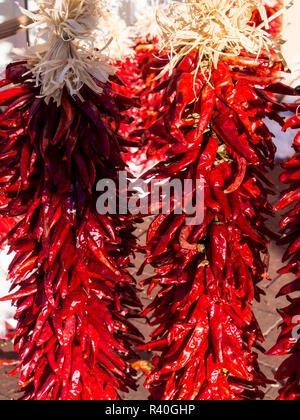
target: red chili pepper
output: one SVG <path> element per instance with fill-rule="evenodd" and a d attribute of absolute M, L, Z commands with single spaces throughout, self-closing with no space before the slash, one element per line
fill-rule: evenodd
<path fill-rule="evenodd" d="M 228 240 L 227 235 L 227 231 L 226 226 L 216 223 L 212 227 L 210 233 L 211 245 L 211 249 L 212 253 L 211 258 L 212 267 L 215 267 L 222 272 L 226 266 L 227 254 L 227 246 Z"/>
<path fill-rule="evenodd" d="M 1 90 L 0 99 L 1 106 L 3 106 L 7 105 L 7 102 L 10 101 L 15 98 L 19 98 L 22 95 L 29 93 L 31 90 L 31 88 L 22 86 L 18 87 L 13 87 L 15 88 Z M 8 79 L 4 79 L 2 82 L 3 86 L 10 84 L 12 82 Z"/>
<path fill-rule="evenodd" d="M 177 70 L 185 72 L 192 73 L 195 69 L 197 65 L 198 51 L 196 50 L 192 50 L 191 54 L 187 55 L 180 63 L 177 68 Z"/>
<path fill-rule="evenodd" d="M 290 117 L 285 124 L 282 129 L 284 131 L 288 130 L 290 128 L 295 128 L 300 129 L 300 117 L 299 115 L 295 115 L 291 117 Z"/>
<path fill-rule="evenodd" d="M 237 157 L 239 169 L 238 170 L 238 174 L 235 180 L 224 192 L 227 194 L 231 194 L 236 191 L 240 187 L 243 182 L 245 178 L 247 167 L 246 160 L 243 158 Z"/>
<path fill-rule="evenodd" d="M 252 147 L 248 146 L 243 142 L 239 136 L 237 129 L 232 120 L 227 116 L 220 114 L 214 117 L 214 125 L 213 127 L 216 132 L 233 151 L 240 155 L 252 164 L 257 165 L 259 162 L 258 158 L 255 153 Z"/>
<path fill-rule="evenodd" d="M 230 220 L 231 214 L 231 210 L 229 202 L 228 197 L 224 192 L 224 180 L 223 175 L 219 168 L 218 168 L 211 170 L 210 176 L 210 180 L 209 180 L 212 193 L 213 197 L 221 207 L 221 209 L 224 213 L 225 217 Z"/>
<path fill-rule="evenodd" d="M 28 287 L 21 290 L 20 291 L 8 296 L 0 298 L 0 301 L 5 302 L 3 301 L 16 300 L 31 295 L 37 292 L 38 288 L 36 285 L 30 285 L 32 286 L 28 286 Z"/>
<path fill-rule="evenodd" d="M 177 94 L 176 99 L 176 110 L 174 116 L 173 116 L 175 124 L 182 119 L 182 115 L 187 105 L 193 101 L 202 88 L 202 82 L 194 84 L 194 75 L 191 73 L 182 73 L 179 78 L 177 82 L 177 86 L 176 90 Z"/>
<path fill-rule="evenodd" d="M 299 201 L 300 199 L 300 187 L 295 190 L 291 191 L 283 196 L 277 205 L 274 207 L 275 211 L 279 211 L 292 204 Z"/>
<path fill-rule="evenodd" d="M 179 242 L 182 249 L 193 250 L 198 251 L 198 244 L 192 244 L 187 241 L 194 228 L 193 226 L 184 226 L 181 230 L 179 237 Z"/>
<path fill-rule="evenodd" d="M 207 145 L 205 149 L 201 154 L 198 165 L 197 170 L 197 179 L 200 179 L 201 175 L 206 176 L 210 171 L 216 159 L 218 148 L 218 141 L 217 137 L 213 136 L 209 138 Z"/>
<path fill-rule="evenodd" d="M 176 218 L 174 222 L 170 227 L 164 236 L 162 236 L 158 243 L 158 244 L 153 253 L 153 257 L 161 254 L 166 251 L 168 245 L 173 239 L 176 233 L 185 221 L 186 217 L 185 215 L 181 215 L 180 217 Z"/>
<path fill-rule="evenodd" d="M 207 85 L 202 89 L 201 96 L 201 100 L 199 103 L 200 108 L 200 112 L 199 123 L 197 128 L 197 132 L 196 136 L 198 137 L 204 133 L 206 129 L 207 129 L 212 117 L 216 102 L 216 96 L 214 91 L 213 88 L 208 85 Z"/>

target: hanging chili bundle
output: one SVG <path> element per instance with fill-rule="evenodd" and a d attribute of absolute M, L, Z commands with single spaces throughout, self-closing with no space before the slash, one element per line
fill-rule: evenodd
<path fill-rule="evenodd" d="M 160 90 L 156 91 L 161 82 L 156 76 L 159 74 L 160 70 L 166 59 L 166 54 L 162 51 L 160 46 L 161 30 L 156 20 L 156 14 L 162 6 L 155 0 L 153 0 L 151 6 L 145 8 L 140 14 L 134 28 L 136 36 L 133 55 L 126 58 L 115 63 L 118 68 L 117 74 L 124 84 L 123 86 L 113 84 L 114 89 L 118 92 L 129 97 L 136 98 L 139 100 L 138 106 L 130 109 L 127 113 L 131 118 L 131 124 L 121 124 L 120 129 L 121 134 L 129 141 L 134 142 L 138 145 L 142 143 L 138 148 L 129 148 L 124 157 L 127 164 L 138 174 L 143 173 L 146 169 L 155 165 L 159 159 L 155 150 L 148 141 L 148 139 L 142 136 L 143 130 L 149 128 L 155 121 L 160 113 L 163 95 Z"/>
<path fill-rule="evenodd" d="M 283 257 L 283 262 L 288 264 L 278 272 L 284 275 L 291 274 L 297 277 L 281 289 L 278 296 L 288 296 L 289 306 L 278 311 L 284 320 L 281 326 L 281 333 L 275 346 L 267 354 L 276 356 L 283 355 L 290 355 L 279 368 L 275 377 L 279 381 L 285 382 L 280 392 L 279 400 L 300 400 L 300 386 L 299 382 L 300 372 L 300 337 L 299 333 L 300 325 L 300 297 L 293 298 L 289 296 L 294 293 L 299 294 L 300 288 L 300 140 L 300 131 L 296 137 L 294 145 L 296 153 L 294 157 L 287 162 L 282 164 L 284 171 L 279 179 L 283 184 L 288 184 L 288 188 L 284 191 L 281 199 L 275 207 L 276 212 L 284 209 L 288 209 L 287 213 L 283 215 L 280 225 L 282 232 L 282 237 L 280 241 L 280 245 L 288 247 Z M 296 128 L 300 129 L 300 118 L 297 114 L 289 118 L 283 129 Z"/>
<path fill-rule="evenodd" d="M 270 132 L 262 120 L 267 117 L 284 124 L 278 112 L 286 109 L 274 100 L 273 93 L 294 92 L 280 83 L 278 71 L 283 70 L 283 65 L 272 49 L 272 61 L 268 53 L 271 47 L 269 34 L 259 29 L 254 34 L 251 18 L 257 6 L 263 18 L 264 12 L 260 4 L 242 0 L 235 2 L 202 1 L 171 4 L 166 16 L 160 16 L 162 27 L 174 54 L 170 56 L 168 83 L 163 97 L 163 111 L 157 120 L 145 133 L 162 158 L 160 163 L 145 175 L 146 179 L 155 176 L 160 180 L 181 180 L 181 186 L 187 180 L 194 181 L 192 190 L 185 194 L 183 212 L 178 211 L 181 192 L 171 192 L 171 210 L 156 216 L 148 231 L 146 262 L 154 267 L 155 275 L 142 283 L 149 286 L 149 296 L 158 285 L 160 291 L 143 314 L 146 318 L 151 312 L 150 325 L 157 328 L 152 332 L 152 341 L 139 349 L 162 352 L 152 360 L 155 367 L 145 383 L 153 398 L 168 400 L 236 400 L 264 398 L 262 389 L 268 382 L 258 365 L 256 349 L 262 349 L 263 336 L 252 310 L 252 303 L 263 293 L 258 284 L 268 277 L 268 239 L 278 237 L 266 227 L 265 220 L 274 214 L 267 197 L 273 193 L 273 186 L 266 175 L 273 164 L 275 151 Z M 204 190 L 203 221 L 190 223 L 187 208 L 193 207 Z M 161 194 L 161 208 L 164 204 L 164 198 Z"/>
<path fill-rule="evenodd" d="M 134 371 L 127 360 L 134 357 L 133 345 L 141 342 L 142 336 L 130 322 L 130 318 L 135 317 L 140 306 L 136 293 L 134 280 L 127 272 L 130 257 L 136 245 L 131 220 L 115 216 L 100 216 L 96 210 L 96 181 L 106 178 L 116 180 L 118 171 L 125 167 L 121 154 L 123 140 L 112 128 L 112 123 L 121 121 L 121 112 L 132 105 L 128 99 L 112 91 L 108 78 L 115 72 L 101 53 L 86 47 L 105 7 L 103 2 L 91 0 L 55 0 L 51 1 L 36 1 L 40 11 L 33 14 L 24 10 L 36 24 L 45 24 L 51 35 L 48 43 L 26 52 L 28 59 L 10 64 L 6 70 L 6 78 L 1 82 L 0 105 L 7 108 L 0 116 L 0 177 L 1 193 L 6 200 L 0 211 L 3 217 L 20 217 L 19 224 L 9 233 L 8 242 L 15 256 L 8 271 L 14 293 L 0 300 L 11 300 L 16 304 L 17 333 L 15 337 L 15 349 L 21 358 L 19 385 L 25 399 L 45 400 L 116 399 L 130 388 L 135 388 Z"/>

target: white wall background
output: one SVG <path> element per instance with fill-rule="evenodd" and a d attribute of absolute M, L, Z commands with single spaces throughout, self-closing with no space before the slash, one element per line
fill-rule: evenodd
<path fill-rule="evenodd" d="M 126 20 L 128 24 L 133 24 L 136 18 L 137 13 L 145 8 L 145 7 L 154 3 L 166 3 L 169 1 L 167 0 L 110 0 L 110 3 L 117 12 Z"/>
<path fill-rule="evenodd" d="M 26 43 L 26 33 L 22 33 L 12 37 L 0 41 L 0 61 L 1 71 L 4 66 L 9 60 L 9 54 L 13 44 L 15 47 L 23 47 Z M 0 24 L 7 20 L 20 15 L 19 9 L 13 0 L 0 0 Z M 19 3 L 24 7 L 24 0 L 20 0 Z"/>

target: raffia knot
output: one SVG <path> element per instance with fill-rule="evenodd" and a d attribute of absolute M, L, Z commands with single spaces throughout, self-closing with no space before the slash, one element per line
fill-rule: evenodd
<path fill-rule="evenodd" d="M 36 85 L 40 87 L 41 95 L 47 103 L 52 99 L 60 106 L 63 89 L 66 88 L 71 96 L 77 96 L 82 99 L 80 91 L 84 84 L 97 93 L 101 93 L 102 89 L 97 85 L 97 80 L 105 83 L 111 75 L 115 73 L 116 69 L 108 64 L 108 58 L 102 52 L 106 46 L 105 42 L 102 48 L 95 48 L 96 35 L 99 22 L 109 11 L 106 0 L 35 0 L 39 10 L 33 13 L 20 7 L 23 13 L 31 18 L 33 23 L 26 28 L 38 27 L 39 36 L 46 35 L 48 41 L 44 44 L 37 44 L 21 52 L 28 59 L 29 73 Z"/>

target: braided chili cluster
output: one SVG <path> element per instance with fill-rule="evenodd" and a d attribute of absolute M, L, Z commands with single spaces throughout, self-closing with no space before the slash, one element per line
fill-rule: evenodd
<path fill-rule="evenodd" d="M 283 319 L 281 327 L 281 333 L 276 344 L 268 354 L 277 356 L 280 355 L 290 355 L 279 368 L 276 374 L 276 380 L 285 382 L 280 392 L 279 400 L 300 400 L 300 386 L 299 382 L 300 374 L 300 342 L 299 338 L 300 316 L 300 297 L 293 298 L 288 295 L 300 291 L 300 146 L 299 142 L 300 134 L 298 132 L 295 142 L 296 155 L 290 160 L 282 164 L 284 171 L 280 178 L 281 183 L 288 184 L 288 188 L 284 191 L 281 199 L 275 208 L 276 212 L 284 209 L 288 210 L 282 218 L 280 225 L 282 232 L 282 238 L 279 245 L 288 246 L 282 260 L 288 264 L 278 272 L 281 274 L 292 274 L 296 276 L 295 280 L 281 289 L 278 296 L 288 296 L 289 306 L 279 311 Z M 300 129 L 300 119 L 299 115 L 295 115 L 288 120 L 284 129 L 291 127 Z"/>
<path fill-rule="evenodd" d="M 142 315 L 151 314 L 150 326 L 156 327 L 152 334 L 153 341 L 139 349 L 160 351 L 161 355 L 154 358 L 155 371 L 147 378 L 146 385 L 154 399 L 217 400 L 254 399 L 264 397 L 261 388 L 269 382 L 259 369 L 255 348 L 260 348 L 263 337 L 250 305 L 263 293 L 258 284 L 268 277 L 268 239 L 278 237 L 265 226 L 265 220 L 274 214 L 267 197 L 274 192 L 266 173 L 273 164 L 275 150 L 271 133 L 263 121 L 266 116 L 284 124 L 278 112 L 286 108 L 274 101 L 274 93 L 294 92 L 275 80 L 281 64 L 270 66 L 268 60 L 262 57 L 257 61 L 246 56 L 220 61 L 217 68 L 212 70 L 210 83 L 207 75 L 194 72 L 198 61 L 197 51 L 193 51 L 177 67 L 169 79 L 167 87 L 165 81 L 161 86 L 164 90 L 163 111 L 155 123 L 144 134 L 161 155 L 161 162 L 144 177 L 155 176 L 159 179 L 204 180 L 204 220 L 200 225 L 186 225 L 187 215 L 177 213 L 178 198 L 173 192 L 170 212 L 158 215 L 149 228 L 147 242 L 147 263 L 153 265 L 156 275 L 143 283 L 149 286 L 149 295 L 157 285 L 160 291 Z M 195 183 L 189 199 L 196 201 L 197 187 Z"/>
<path fill-rule="evenodd" d="M 0 116 L 0 178 L 1 194 L 7 198 L 0 214 L 5 217 L 19 217 L 20 221 L 8 236 L 9 245 L 15 256 L 9 270 L 9 277 L 16 292 L 4 299 L 11 299 L 16 305 L 17 332 L 15 338 L 15 349 L 21 358 L 19 386 L 24 398 L 42 400 L 119 399 L 119 392 L 135 387 L 134 372 L 127 360 L 134 356 L 133 344 L 140 343 L 142 336 L 130 322 L 130 318 L 136 317 L 141 305 L 136 295 L 134 279 L 127 272 L 130 256 L 136 246 L 131 220 L 114 216 L 100 216 L 96 210 L 95 182 L 104 178 L 117 179 L 117 171 L 125 168 L 121 155 L 123 139 L 110 128 L 113 121 L 121 122 L 120 111 L 124 111 L 133 104 L 126 98 L 113 92 L 108 85 L 101 85 L 103 92 L 97 95 L 84 86 L 81 91 L 84 102 L 63 93 L 62 104 L 59 108 L 51 101 L 48 105 L 39 95 L 39 89 L 25 81 L 26 62 L 18 62 L 8 66 L 5 79 L 1 84 L 7 88 L 0 92 L 0 105 L 7 108 Z"/>

